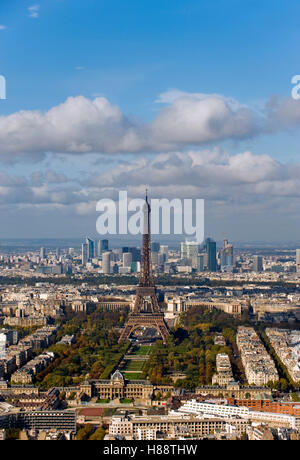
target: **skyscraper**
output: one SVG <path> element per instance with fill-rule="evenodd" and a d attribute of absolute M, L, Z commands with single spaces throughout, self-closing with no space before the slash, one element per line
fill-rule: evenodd
<path fill-rule="evenodd" d="M 232 271 L 234 263 L 233 245 L 228 243 L 228 240 L 224 239 L 223 241 L 223 245 L 220 252 L 220 258 L 221 270 L 228 271 Z"/>
<path fill-rule="evenodd" d="M 140 262 L 141 260 L 141 249 L 140 249 L 136 247 L 123 247 L 122 249 L 122 253 L 130 253 L 132 256 L 132 261 L 135 262 Z"/>
<path fill-rule="evenodd" d="M 168 245 L 160 245 L 160 254 L 164 254 L 165 256 L 165 261 L 168 261 Z"/>
<path fill-rule="evenodd" d="M 259 255 L 254 255 L 253 258 L 253 271 L 255 272 L 259 272 L 263 271 L 263 257 Z"/>
<path fill-rule="evenodd" d="M 46 252 L 44 247 L 41 247 L 40 250 L 40 257 L 41 259 L 45 259 L 46 257 Z"/>
<path fill-rule="evenodd" d="M 141 262 L 132 262 L 131 265 L 131 272 L 134 273 L 139 272 L 140 270 Z"/>
<path fill-rule="evenodd" d="M 111 260 L 111 253 L 109 252 L 104 252 L 102 255 L 102 272 L 105 274 L 110 274 L 111 272 L 110 262 Z"/>
<path fill-rule="evenodd" d="M 81 258 L 82 260 L 82 264 L 85 265 L 88 261 L 88 245 L 87 243 L 83 243 L 82 246 L 82 254 Z"/>
<path fill-rule="evenodd" d="M 181 259 L 185 261 L 186 264 L 191 266 L 195 268 L 197 268 L 198 263 L 198 259 L 197 259 L 199 251 L 199 244 L 196 242 L 191 241 L 181 242 L 180 247 Z"/>
<path fill-rule="evenodd" d="M 203 272 L 204 270 L 204 261 L 205 255 L 203 254 L 199 254 L 197 257 L 197 267 L 198 271 Z"/>
<path fill-rule="evenodd" d="M 216 253 L 216 242 L 211 238 L 207 238 L 201 246 L 201 250 L 203 250 L 207 255 L 207 267 L 208 271 L 215 272 L 216 272 L 217 268 Z"/>
<path fill-rule="evenodd" d="M 86 243 L 88 246 L 88 260 L 90 261 L 95 256 L 94 241 L 87 237 L 86 239 Z"/>
<path fill-rule="evenodd" d="M 300 249 L 296 249 L 296 269 L 297 273 L 300 273 Z"/>
<path fill-rule="evenodd" d="M 102 253 L 108 251 L 109 247 L 109 241 L 106 239 L 102 239 L 104 240 L 98 240 L 97 243 L 97 256 L 100 257 L 101 257 Z"/>
<path fill-rule="evenodd" d="M 167 261 L 166 256 L 167 255 L 163 253 L 159 253 L 158 256 L 157 261 L 158 265 L 162 265 Z"/>
<path fill-rule="evenodd" d="M 159 254 L 158 252 L 152 252 L 151 257 L 152 264 L 153 266 L 158 264 Z"/>
<path fill-rule="evenodd" d="M 151 245 L 151 252 L 154 253 L 152 252 L 157 252 L 157 254 L 160 250 L 160 243 L 158 242 L 152 242 Z"/>
<path fill-rule="evenodd" d="M 119 272 L 119 268 L 117 264 L 116 263 L 113 265 L 112 272 L 114 274 L 118 274 Z"/>
<path fill-rule="evenodd" d="M 132 254 L 129 252 L 125 253 L 123 253 L 123 267 L 131 267 L 132 259 Z"/>

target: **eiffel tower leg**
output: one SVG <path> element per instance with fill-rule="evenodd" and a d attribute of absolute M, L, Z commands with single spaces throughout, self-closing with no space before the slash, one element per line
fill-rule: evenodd
<path fill-rule="evenodd" d="M 119 343 L 127 340 L 130 336 L 133 331 L 139 327 L 143 327 L 142 326 L 150 328 L 155 328 L 162 338 L 164 343 L 170 334 L 169 330 L 164 320 L 163 315 L 153 315 L 147 316 L 140 314 L 142 315 L 131 316 L 128 320 L 121 334 L 119 339 Z"/>
<path fill-rule="evenodd" d="M 118 343 L 125 342 L 130 337 L 132 330 L 132 328 L 129 322 L 127 322 L 127 323 L 122 331 L 122 332 L 118 341 Z"/>
<path fill-rule="evenodd" d="M 163 318 L 162 317 L 162 321 L 160 321 L 156 322 L 156 328 L 159 333 L 160 334 L 162 338 L 164 343 L 165 343 L 167 338 L 170 334 L 169 330 L 166 325 Z"/>

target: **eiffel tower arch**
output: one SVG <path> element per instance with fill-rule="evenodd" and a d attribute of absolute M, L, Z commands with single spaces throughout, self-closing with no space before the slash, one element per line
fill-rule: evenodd
<path fill-rule="evenodd" d="M 136 294 L 134 308 L 127 321 L 118 341 L 121 342 L 126 341 L 137 328 L 142 327 L 155 328 L 162 338 L 163 342 L 165 342 L 170 333 L 169 329 L 164 319 L 164 316 L 159 307 L 156 294 L 156 290 L 152 273 L 150 241 L 150 213 L 151 211 L 146 192 L 146 202 L 143 210 L 144 218 L 141 272 Z"/>

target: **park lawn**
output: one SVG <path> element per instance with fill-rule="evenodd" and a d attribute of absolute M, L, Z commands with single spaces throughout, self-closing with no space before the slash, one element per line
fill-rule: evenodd
<path fill-rule="evenodd" d="M 127 404 L 135 402 L 134 401 L 134 399 L 122 398 L 124 399 L 122 399 L 119 401 L 123 404 Z"/>
<path fill-rule="evenodd" d="M 142 373 L 125 373 L 124 375 L 125 379 L 130 380 L 144 380 L 145 378 L 144 374 Z"/>
<path fill-rule="evenodd" d="M 125 365 L 124 369 L 125 373 L 127 371 L 142 371 L 144 367 L 145 363 L 145 361 L 127 361 Z"/>
<path fill-rule="evenodd" d="M 132 353 L 135 355 L 144 355 L 146 356 L 150 354 L 151 350 L 152 347 L 150 346 L 142 346 L 142 345 L 138 347 L 139 348 Z"/>

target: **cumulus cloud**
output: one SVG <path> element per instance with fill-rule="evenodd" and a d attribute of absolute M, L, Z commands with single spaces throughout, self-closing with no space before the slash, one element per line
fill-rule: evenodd
<path fill-rule="evenodd" d="M 287 128 L 295 126 L 300 124 L 300 101 L 292 98 L 284 99 L 280 99 L 273 96 L 268 103 L 266 109 L 269 121 L 270 121 L 270 128 L 276 131 L 282 128 Z"/>
<path fill-rule="evenodd" d="M 292 220 L 300 205 L 300 164 L 287 165 L 273 159 L 268 155 L 256 155 L 248 151 L 233 155 L 218 148 L 211 150 L 165 153 L 149 159 L 138 157 L 126 165 L 121 165 L 104 174 L 95 175 L 82 185 L 87 188 L 92 187 L 99 187 L 99 194 L 103 188 L 112 194 L 119 190 L 127 190 L 130 198 L 143 196 L 146 185 L 150 190 L 151 198 L 204 198 L 206 203 L 206 215 L 217 215 L 219 219 L 227 219 L 231 215 L 234 220 L 249 219 L 251 215 L 254 222 L 259 222 L 260 218 L 266 219 L 266 216 L 287 216 Z M 228 225 L 233 226 L 232 220 Z"/>
<path fill-rule="evenodd" d="M 131 161 L 114 166 L 101 174 L 92 174 L 88 177 L 83 177 L 76 180 L 68 178 L 65 174 L 57 173 L 51 170 L 32 173 L 28 178 L 0 172 L 0 185 L 4 199 L 1 204 L 8 202 L 15 203 L 56 203 L 62 205 L 75 205 L 79 213 L 85 213 L 84 204 L 96 203 L 101 198 L 117 198 L 119 190 L 128 190 L 129 195 L 136 197 L 143 195 L 146 183 L 150 189 L 152 197 L 181 198 L 198 197 L 217 202 L 239 202 L 246 201 L 254 203 L 270 197 L 300 198 L 300 163 L 292 164 L 284 164 L 275 160 L 268 155 L 256 155 L 248 150 L 231 156 L 227 151 L 217 148 L 211 150 L 163 153 L 150 158 L 137 157 Z M 93 211 L 91 204 L 88 210 Z"/>
<path fill-rule="evenodd" d="M 249 231 L 248 225 L 257 226 L 264 220 L 263 230 L 277 232 L 276 218 L 279 226 L 284 221 L 293 222 L 299 214 L 300 198 L 300 163 L 284 164 L 275 160 L 268 155 L 257 155 L 247 150 L 233 155 L 219 148 L 210 149 L 163 153 L 148 158 L 137 156 L 129 162 L 113 166 L 104 173 L 81 177 L 77 180 L 51 170 L 33 173 L 27 177 L 0 172 L 0 212 L 1 220 L 5 221 L 6 217 L 12 214 L 26 213 L 40 225 L 46 225 L 48 220 L 55 220 L 58 230 L 62 226 L 73 231 L 73 225 L 80 225 L 84 232 L 84 222 L 89 221 L 91 226 L 97 219 L 96 205 L 97 201 L 104 198 L 118 199 L 119 190 L 127 190 L 129 198 L 143 197 L 146 185 L 150 190 L 150 198 L 205 198 L 206 220 L 220 226 L 227 222 L 227 227 L 233 231 L 238 224 L 240 231 Z M 293 224 L 294 233 L 297 234 L 297 224 Z M 241 221 L 248 222 L 243 227 Z M 40 216 L 44 216 L 40 224 Z M 260 231 L 255 228 L 256 234 Z"/>
<path fill-rule="evenodd" d="M 129 148 L 134 150 L 135 136 L 135 128 L 122 114 L 119 108 L 110 104 L 106 98 L 97 98 L 92 101 L 82 96 L 68 98 L 64 103 L 50 109 L 46 114 L 39 111 L 22 111 L 6 116 L 0 117 L 0 152 L 5 155 L 14 155 L 35 154 L 39 157 L 45 152 L 83 153 L 97 151 L 110 152 L 125 151 Z"/>
<path fill-rule="evenodd" d="M 283 101 L 270 100 L 265 110 L 260 113 L 234 100 L 220 95 L 191 94 L 174 90 L 162 94 L 155 102 L 163 104 L 159 112 L 151 123 L 141 123 L 125 115 L 118 106 L 112 104 L 104 97 L 97 97 L 91 100 L 82 96 L 70 97 L 63 103 L 45 112 L 37 111 L 21 111 L 0 117 L 0 158 L 4 161 L 14 161 L 22 158 L 39 160 L 48 152 L 73 154 L 98 153 L 108 154 L 115 153 L 168 152 L 194 145 L 209 144 L 229 139 L 240 140 L 263 133 L 286 129 L 300 124 L 300 101 L 290 100 Z"/>
<path fill-rule="evenodd" d="M 259 120 L 254 112 L 244 106 L 239 105 L 237 101 L 215 94 L 211 95 L 199 94 L 191 94 L 178 91 L 170 91 L 161 95 L 157 102 L 168 103 L 170 105 L 161 111 L 152 124 L 152 133 L 157 141 L 173 144 L 198 144 L 211 142 L 226 139 L 241 139 L 254 135 L 259 129 Z"/>
<path fill-rule="evenodd" d="M 51 170 L 48 170 L 44 173 L 40 171 L 36 171 L 31 174 L 31 181 L 32 185 L 41 185 L 46 182 L 47 183 L 52 184 L 60 184 L 64 183 L 69 182 L 69 181 L 65 174 L 56 172 Z"/>

